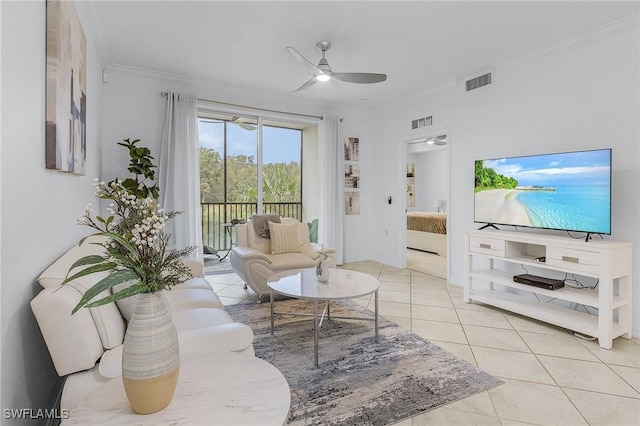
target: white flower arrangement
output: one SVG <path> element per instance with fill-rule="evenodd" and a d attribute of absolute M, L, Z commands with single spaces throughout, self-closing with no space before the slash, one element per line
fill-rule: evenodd
<path fill-rule="evenodd" d="M 93 307 L 119 300 L 136 294 L 154 292 L 172 287 L 191 277 L 190 269 L 182 262 L 182 258 L 190 254 L 195 247 L 166 251 L 170 236 L 164 232 L 165 223 L 181 212 L 165 212 L 150 195 L 142 199 L 131 193 L 131 189 L 125 187 L 118 179 L 108 184 L 95 179 L 96 197 L 113 201 L 106 210 L 111 215 L 106 218 L 94 216 L 91 203 L 77 222 L 99 231 L 94 234 L 108 237 L 104 244 L 105 256 L 93 255 L 84 257 L 73 264 L 68 273 L 81 266 L 89 266 L 64 279 L 63 285 L 79 277 L 97 272 L 112 271 L 109 275 L 87 290 L 73 312 L 83 307 Z M 132 285 L 97 301 L 91 302 L 94 297 L 113 286 L 133 280 Z"/>

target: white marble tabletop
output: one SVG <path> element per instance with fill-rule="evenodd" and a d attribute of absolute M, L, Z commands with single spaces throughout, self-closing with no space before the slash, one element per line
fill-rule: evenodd
<path fill-rule="evenodd" d="M 116 378 L 101 386 L 70 411 L 69 419 L 63 420 L 62 425 L 87 424 L 148 425 L 166 424 L 249 425 L 282 425 L 287 421 L 290 404 L 290 390 L 286 379 L 275 367 L 263 360 L 252 356 L 232 353 L 205 353 L 182 355 L 178 382 L 172 402 L 164 409 L 153 414 L 139 415 L 133 412 L 127 399 L 121 378 Z"/>
<path fill-rule="evenodd" d="M 330 269 L 328 282 L 324 283 L 318 281 L 315 268 L 304 269 L 288 271 L 276 274 L 269 278 L 268 286 L 278 293 L 301 299 L 313 299 L 326 300 L 355 298 L 369 294 L 377 290 L 380 285 L 377 279 L 364 273 L 341 269 Z"/>

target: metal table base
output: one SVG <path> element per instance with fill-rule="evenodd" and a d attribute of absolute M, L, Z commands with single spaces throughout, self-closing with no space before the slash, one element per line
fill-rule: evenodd
<path fill-rule="evenodd" d="M 332 318 L 330 314 L 330 301 L 323 299 L 313 299 L 313 314 L 304 313 L 282 312 L 276 312 L 274 306 L 274 290 L 270 288 L 270 310 L 271 332 L 272 336 L 274 333 L 274 315 L 308 316 L 312 316 L 314 320 L 314 364 L 317 368 L 319 366 L 318 357 L 318 346 L 319 330 L 326 315 L 328 320 Z M 379 328 L 378 315 L 379 309 L 378 290 L 375 290 L 375 301 L 374 318 L 357 317 L 347 316 L 333 316 L 333 318 L 340 319 L 375 321 L 375 342 L 378 343 L 379 339 Z M 319 320 L 318 311 L 318 305 L 320 301 L 326 301 L 325 307 Z"/>

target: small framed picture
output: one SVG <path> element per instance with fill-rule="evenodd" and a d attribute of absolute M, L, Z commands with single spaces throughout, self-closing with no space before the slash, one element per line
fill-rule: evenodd
<path fill-rule="evenodd" d="M 345 166 L 345 189 L 355 189 L 360 188 L 360 181 L 359 179 L 360 169 L 359 165 L 354 165 L 350 164 Z"/>
<path fill-rule="evenodd" d="M 347 137 L 344 141 L 344 161 L 359 161 L 359 139 L 354 137 Z"/>
<path fill-rule="evenodd" d="M 346 191 L 345 194 L 345 215 L 360 215 L 360 193 L 355 191 Z"/>

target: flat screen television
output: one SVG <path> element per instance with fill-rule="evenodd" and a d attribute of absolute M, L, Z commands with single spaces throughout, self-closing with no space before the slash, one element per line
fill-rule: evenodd
<path fill-rule="evenodd" d="M 474 222 L 490 225 L 500 225 L 582 232 L 589 234 L 611 234 L 611 149 L 593 150 L 479 160 L 475 161 Z"/>

